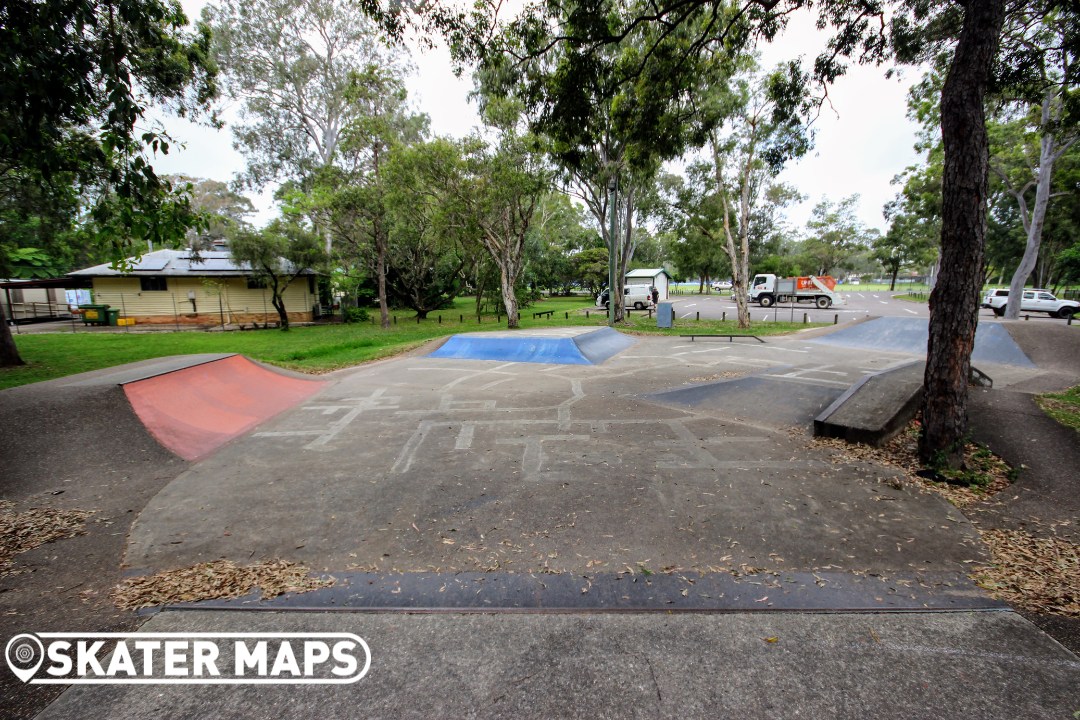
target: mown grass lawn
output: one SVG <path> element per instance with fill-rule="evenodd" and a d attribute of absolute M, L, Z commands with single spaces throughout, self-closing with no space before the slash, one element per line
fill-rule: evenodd
<path fill-rule="evenodd" d="M 0 389 L 163 356 L 205 353 L 238 353 L 281 367 L 309 373 L 322 373 L 405 352 L 431 340 L 456 333 L 506 329 L 505 316 L 497 323 L 495 315 L 485 315 L 478 323 L 471 299 L 461 298 L 451 308 L 431 313 L 428 318 L 418 322 L 412 311 L 394 312 L 395 323 L 385 331 L 376 322 L 296 327 L 285 333 L 278 330 L 239 331 L 125 332 L 91 332 L 24 334 L 15 337 L 26 366 L 0 370 Z M 548 298 L 521 310 L 523 328 L 571 326 L 604 326 L 607 316 L 587 298 Z M 645 313 L 635 313 L 619 329 L 629 332 L 676 335 L 692 332 L 700 333 L 774 335 L 805 329 L 807 325 L 778 322 L 756 323 L 750 331 L 740 332 L 734 322 L 679 320 L 676 328 L 657 330 L 655 317 L 649 319 Z M 533 312 L 554 310 L 552 318 L 533 318 Z"/>
<path fill-rule="evenodd" d="M 1060 423 L 1080 432 L 1080 384 L 1060 393 L 1050 393 L 1037 396 L 1036 402 L 1048 415 Z"/>

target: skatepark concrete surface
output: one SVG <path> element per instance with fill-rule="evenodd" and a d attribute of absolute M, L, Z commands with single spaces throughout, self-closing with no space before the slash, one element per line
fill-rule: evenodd
<path fill-rule="evenodd" d="M 355 684 L 334 686 L 178 686 L 74 687 L 40 716 L 44 720 L 97 718 L 156 720 L 163 717 L 295 718 L 725 718 L 1070 718 L 1079 705 L 1076 693 L 1080 661 L 1014 613 L 864 614 L 715 614 L 469 615 L 165 612 L 144 625 L 145 632 L 353 632 L 369 643 L 372 659 L 370 672 Z"/>
<path fill-rule="evenodd" d="M 980 717 L 1062 717 L 1080 709 L 1080 662 L 1059 644 L 973 586 L 965 572 L 987 555 L 969 519 L 938 497 L 897 483 L 892 468 L 834 456 L 808 436 L 815 415 L 864 375 L 911 363 L 913 346 L 828 344 L 817 331 L 750 344 L 697 342 L 675 337 L 639 337 L 595 365 L 409 356 L 333 373 L 317 392 L 191 464 L 155 444 L 116 383 L 155 372 L 143 364 L 0 392 L 4 416 L 51 407 L 29 449 L 18 449 L 3 493 L 26 505 L 48 497 L 58 478 L 74 487 L 114 464 L 123 471 L 103 475 L 100 492 L 71 492 L 70 503 L 117 519 L 98 552 L 100 584 L 223 558 L 245 563 L 276 558 L 304 563 L 316 573 L 342 578 L 332 591 L 265 601 L 253 595 L 224 609 L 166 610 L 142 626 L 146 631 L 338 631 L 358 633 L 372 645 L 372 672 L 349 688 L 80 687 L 69 690 L 43 717 L 278 717 L 283 714 L 358 717 L 748 716 L 919 717 L 941 711 Z M 1047 373 L 1034 363 L 1019 363 L 1011 349 L 987 365 L 997 390 L 1037 385 Z M 27 600 L 4 621 L 5 635 L 40 630 L 30 605 L 49 604 L 44 583 L 32 597 L 13 584 L 5 588 Z M 50 544 L 32 576 L 48 583 L 53 562 L 81 539 Z M 87 630 L 99 627 L 64 627 L 68 602 L 56 597 L 47 629 Z M 89 427 L 116 430 L 88 448 Z M 49 417 L 64 421 L 66 443 L 53 434 Z M 9 426 L 3 447 L 20 444 Z M 158 360 L 162 368 L 194 360 Z M 445 590 L 454 581 L 476 591 Z M 152 482 L 127 467 L 134 462 Z"/>
<path fill-rule="evenodd" d="M 928 340 L 928 320 L 924 318 L 881 317 L 872 319 L 817 338 L 814 342 L 861 349 L 877 349 L 919 353 L 924 355 Z M 985 363 L 1031 367 L 1035 366 L 1001 324 L 984 323 L 977 326 L 972 363 L 978 365 Z"/>

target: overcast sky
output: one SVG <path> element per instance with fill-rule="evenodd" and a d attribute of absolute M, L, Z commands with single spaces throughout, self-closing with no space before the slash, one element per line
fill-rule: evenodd
<path fill-rule="evenodd" d="M 910 69 L 902 80 L 886 79 L 883 67 L 854 67 L 830 89 L 831 107 L 826 106 L 814 124 L 817 142 L 809 155 L 784 170 L 780 179 L 799 188 L 809 199 L 789 212 L 789 222 L 803 227 L 813 206 L 825 197 L 835 201 L 852 194 L 860 194 L 859 217 L 867 225 L 885 230 L 881 207 L 897 193 L 890 180 L 919 159 L 913 150 L 916 128 L 906 117 L 906 91 L 919 77 Z M 451 71 L 448 53 L 443 48 L 411 56 L 416 69 L 406 83 L 415 106 L 430 116 L 432 132 L 461 138 L 479 123 L 475 108 L 466 100 L 473 83 L 466 77 L 456 78 Z M 154 162 L 158 171 L 229 181 L 244 167 L 244 159 L 233 147 L 229 121 L 236 118 L 235 107 L 224 106 L 225 128 L 220 131 L 169 118 L 167 128 L 183 146 Z M 808 17 L 796 20 L 774 45 L 763 48 L 762 64 L 766 67 L 802 54 L 809 64 L 825 40 Z M 254 222 L 261 225 L 276 215 L 270 191 L 253 198 L 260 211 Z M 197 18 L 206 0 L 181 0 L 190 18 Z"/>

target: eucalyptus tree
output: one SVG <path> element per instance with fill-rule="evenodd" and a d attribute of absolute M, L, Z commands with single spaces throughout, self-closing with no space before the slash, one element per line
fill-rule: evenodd
<path fill-rule="evenodd" d="M 345 130 L 368 109 L 355 98 L 356 78 L 376 66 L 385 74 L 401 75 L 400 52 L 389 49 L 376 25 L 346 0 L 220 0 L 219 4 L 206 6 L 202 17 L 213 28 L 215 57 L 222 70 L 222 87 L 229 96 L 240 103 L 240 122 L 233 127 L 234 143 L 248 164 L 240 179 L 248 186 L 259 189 L 273 182 L 300 181 L 320 169 L 333 166 L 338 162 Z M 323 228 L 326 251 L 330 252 L 331 236 Z"/>
<path fill-rule="evenodd" d="M 833 273 L 846 266 L 846 261 L 860 251 L 868 248 L 872 241 L 867 229 L 856 216 L 856 206 L 860 197 L 856 194 L 834 202 L 824 198 L 813 208 L 811 216 L 807 223 L 807 237 L 803 244 L 803 254 L 815 263 L 814 274 L 827 275 Z"/>
<path fill-rule="evenodd" d="M 1011 8 L 1003 37 L 1003 55 L 1026 72 L 1008 75 L 999 94 L 1005 108 L 1012 108 L 1025 127 L 1028 138 L 1013 147 L 1027 151 L 1027 162 L 991 163 L 991 168 L 1017 202 L 1026 236 L 1025 252 L 1010 282 L 1010 295 L 1005 311 L 1005 318 L 1014 319 L 1019 315 L 1022 290 L 1037 263 L 1047 211 L 1052 194 L 1054 166 L 1080 136 L 1080 94 L 1078 90 L 1080 41 L 1077 37 L 1077 9 L 1075 5 L 1063 5 L 1047 0 L 1037 0 Z M 1009 172 L 1008 164 L 1023 166 L 1021 173 Z"/>
<path fill-rule="evenodd" d="M 476 230 L 467 223 L 460 223 L 455 200 L 438 179 L 446 167 L 460 161 L 459 148 L 453 143 L 438 139 L 430 142 L 418 142 L 395 146 L 388 157 L 383 177 L 389 236 L 387 291 L 394 300 L 416 311 L 421 318 L 451 302 L 462 290 L 470 272 L 479 262 L 478 254 L 484 251 L 475 240 Z"/>
<path fill-rule="evenodd" d="M 387 199 L 388 188 L 384 177 L 386 164 L 395 150 L 420 140 L 427 134 L 428 120 L 426 115 L 414 113 L 408 105 L 403 79 L 394 69 L 371 65 L 353 75 L 346 95 L 352 104 L 354 116 L 342 131 L 339 153 L 340 174 L 330 173 L 323 176 L 331 181 L 320 189 L 328 197 L 335 227 L 347 225 L 350 231 L 340 236 L 337 255 L 347 267 L 363 257 L 371 258 L 370 266 L 376 278 L 382 328 L 390 328 L 386 282 L 391 238 L 391 220 L 388 216 Z"/>
<path fill-rule="evenodd" d="M 516 287 L 524 267 L 526 239 L 541 200 L 551 189 L 551 174 L 535 136 L 518 128 L 521 108 L 511 101 L 499 101 L 488 106 L 487 119 L 496 129 L 496 139 L 490 144 L 475 140 L 468 144 L 461 181 L 453 187 L 480 232 L 480 240 L 499 270 L 500 290 L 509 328 L 518 328 L 518 301 Z"/>
<path fill-rule="evenodd" d="M 480 98 L 511 96 L 521 102 L 531 130 L 544 139 L 547 152 L 557 167 L 558 178 L 565 190 L 589 210 L 615 264 L 614 320 L 623 320 L 623 279 L 633 260 L 636 245 L 634 227 L 642 218 L 642 201 L 655 192 L 657 174 L 663 161 L 676 158 L 690 142 L 699 142 L 716 117 L 697 101 L 698 94 L 726 80 L 735 65 L 724 58 L 702 59 L 666 54 L 667 65 L 650 56 L 647 40 L 619 42 L 593 49 L 558 42 L 557 23 L 571 21 L 575 10 L 571 5 L 552 9 L 552 22 L 533 25 L 529 34 L 508 37 L 497 53 L 485 53 L 478 76 Z M 603 22 L 622 22 L 624 7 L 611 6 L 612 16 Z M 534 53 L 536 43 L 549 43 L 551 52 Z"/>

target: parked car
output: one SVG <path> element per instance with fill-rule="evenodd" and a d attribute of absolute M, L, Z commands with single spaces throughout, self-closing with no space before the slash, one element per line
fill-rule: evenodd
<path fill-rule="evenodd" d="M 1024 289 L 1021 301 L 1021 312 L 1044 312 L 1052 316 L 1067 318 L 1080 312 L 1080 303 L 1074 301 L 1059 299 L 1047 290 L 1043 289 Z M 1003 316 L 1009 295 L 1009 289 L 993 289 L 983 298 L 982 307 L 991 309 L 998 317 Z"/>
<path fill-rule="evenodd" d="M 624 307 L 632 307 L 635 309 L 644 309 L 650 305 L 652 301 L 650 286 L 634 285 L 624 287 Z M 596 305 L 600 307 L 608 307 L 608 291 L 606 288 L 597 296 Z"/>
<path fill-rule="evenodd" d="M 730 290 L 733 286 L 732 282 L 728 281 L 716 281 L 711 284 L 711 289 L 714 291 Z"/>

